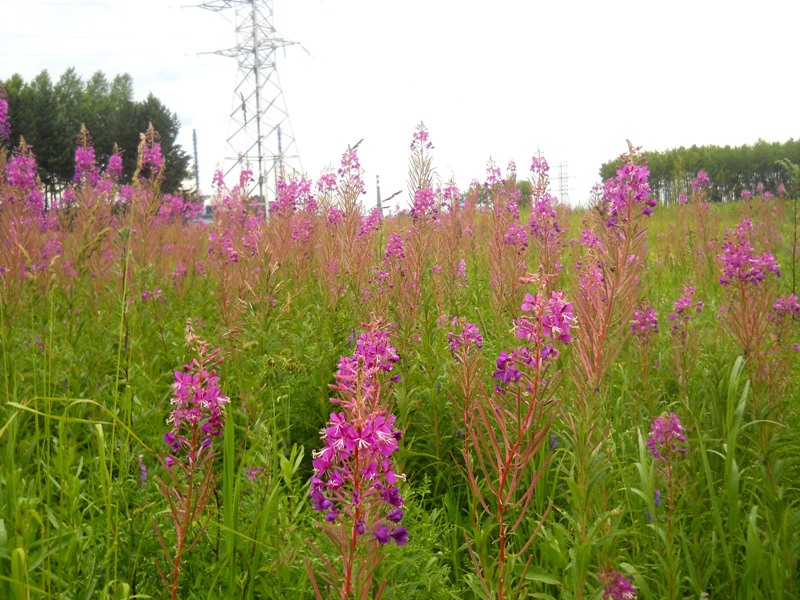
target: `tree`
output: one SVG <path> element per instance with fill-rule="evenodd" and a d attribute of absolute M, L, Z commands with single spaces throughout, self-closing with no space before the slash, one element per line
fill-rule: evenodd
<path fill-rule="evenodd" d="M 774 192 L 785 177 L 777 162 L 785 159 L 794 162 L 800 162 L 800 140 L 791 139 L 784 143 L 759 140 L 754 144 L 737 147 L 701 146 L 682 147 L 659 152 L 643 152 L 640 157 L 647 163 L 651 173 L 649 178 L 652 194 L 663 202 L 675 201 L 680 193 L 685 193 L 699 170 L 708 172 L 713 184 L 711 200 L 724 201 L 738 198 L 743 189 L 754 190 L 759 183 L 764 183 L 765 189 Z M 620 163 L 618 159 L 601 164 L 600 175 L 604 180 L 612 177 Z"/>
<path fill-rule="evenodd" d="M 152 93 L 140 103 L 134 100 L 133 81 L 129 74 L 118 75 L 110 82 L 104 73 L 97 71 L 86 81 L 82 80 L 73 67 L 63 73 L 55 85 L 45 69 L 28 84 L 17 73 L 5 82 L 8 95 L 12 146 L 17 146 L 21 137 L 33 148 L 47 197 L 51 198 L 71 182 L 74 171 L 74 154 L 77 136 L 83 123 L 90 133 L 99 165 L 104 166 L 111 155 L 116 143 L 123 152 L 123 176 L 130 180 L 135 170 L 140 133 L 146 131 L 150 122 L 159 133 L 162 152 L 167 162 L 162 190 L 166 193 L 174 193 L 182 189 L 183 182 L 191 176 L 189 156 L 177 142 L 180 124 L 176 114 L 170 111 Z"/>

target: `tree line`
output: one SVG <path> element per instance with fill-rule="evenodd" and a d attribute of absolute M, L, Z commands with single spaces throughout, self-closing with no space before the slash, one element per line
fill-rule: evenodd
<path fill-rule="evenodd" d="M 700 146 L 682 147 L 661 151 L 649 151 L 641 153 L 641 157 L 647 164 L 650 171 L 649 181 L 652 193 L 662 203 L 676 202 L 679 195 L 687 193 L 698 172 L 702 170 L 708 174 L 712 183 L 710 199 L 714 201 L 728 201 L 738 198 L 744 189 L 754 190 L 759 183 L 763 183 L 765 189 L 774 193 L 779 184 L 786 182 L 786 173 L 781 164 L 785 160 L 795 164 L 800 163 L 800 140 L 790 139 L 784 143 L 759 140 L 755 144 L 735 147 L 727 146 Z M 603 180 L 613 177 L 621 163 L 618 158 L 602 164 L 600 174 Z"/>
<path fill-rule="evenodd" d="M 55 84 L 45 69 L 28 83 L 17 73 L 0 84 L 6 88 L 11 130 L 10 145 L 16 147 L 22 138 L 30 145 L 36 158 L 42 183 L 49 198 L 56 196 L 74 178 L 74 157 L 78 134 L 83 123 L 89 131 L 99 166 L 104 168 L 116 145 L 122 154 L 124 179 L 130 180 L 135 170 L 140 133 L 145 132 L 151 122 L 160 136 L 161 147 L 166 163 L 165 179 L 161 189 L 168 194 L 182 191 L 185 180 L 191 177 L 190 157 L 176 141 L 181 125 L 176 115 L 151 93 L 142 101 L 134 100 L 133 80 L 129 74 L 118 75 L 111 81 L 99 70 L 85 81 L 71 68 L 64 72 Z"/>

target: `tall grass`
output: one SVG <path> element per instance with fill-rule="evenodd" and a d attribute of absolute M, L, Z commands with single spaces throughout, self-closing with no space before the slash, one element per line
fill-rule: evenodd
<path fill-rule="evenodd" d="M 170 504 L 156 482 L 168 480 L 164 436 L 175 393 L 173 372 L 192 357 L 184 346 L 184 325 L 191 318 L 197 334 L 226 357 L 216 368 L 229 403 L 215 449 L 203 518 L 184 533 L 197 544 L 182 555 L 174 595 L 183 598 L 288 598 L 347 597 L 313 576 L 337 560 L 308 495 L 313 458 L 322 445 L 319 433 L 337 409 L 330 401 L 340 357 L 350 355 L 370 313 L 395 324 L 392 341 L 400 356 L 387 395 L 403 440 L 392 457 L 402 493 L 407 546 L 388 545 L 357 589 L 386 598 L 483 598 L 514 594 L 524 598 L 599 597 L 616 582 L 629 581 L 640 597 L 794 598 L 800 591 L 800 414 L 800 319 L 790 304 L 779 320 L 773 302 L 793 291 L 790 277 L 775 278 L 759 290 L 758 314 L 739 312 L 746 325 L 758 318 L 760 338 L 745 348 L 726 319 L 750 291 L 733 295 L 720 281 L 725 233 L 749 218 L 755 255 L 772 252 L 784 274 L 794 271 L 793 227 L 790 196 L 708 205 L 700 190 L 684 205 L 657 206 L 654 214 L 621 237 L 607 228 L 608 208 L 568 209 L 549 196 L 542 156 L 537 155 L 531 176 L 538 195 L 532 208 L 518 210 L 514 169 L 504 177 L 492 166 L 485 182 L 462 191 L 435 179 L 433 145 L 420 126 L 411 160 L 410 211 L 381 217 L 362 209 L 362 174 L 355 149 L 348 149 L 338 170 L 317 180 L 288 179 L 266 215 L 245 194 L 247 175 L 230 190 L 218 178 L 213 224 L 195 224 L 189 200 L 162 196 L 154 132 L 145 133 L 137 181 L 119 182 L 111 168 L 78 180 L 60 204 L 43 211 L 35 179 L 19 175 L 30 150 L 0 151 L 0 598 L 165 598 L 156 562 L 180 543 L 169 527 Z M 525 440 L 510 443 L 513 474 L 491 453 L 512 437 L 513 407 L 533 406 L 524 386 L 492 403 L 499 353 L 517 347 L 526 288 L 519 276 L 540 272 L 544 299 L 556 288 L 577 305 L 572 344 L 562 347 L 538 388 L 544 411 Z M 687 452 L 667 470 L 646 445 L 654 417 L 675 413 L 684 426 Z M 658 315 L 659 329 L 645 344 L 629 332 L 636 301 L 647 301 Z M 483 339 L 458 361 L 451 354 L 454 324 L 474 323 Z M 675 302 L 688 284 L 704 307 L 674 333 Z M 587 277 L 598 264 L 610 288 L 587 288 Z M 497 481 L 514 476 L 513 499 Z M 583 232 L 593 230 L 603 250 Z M 603 318 L 591 306 L 609 308 Z"/>

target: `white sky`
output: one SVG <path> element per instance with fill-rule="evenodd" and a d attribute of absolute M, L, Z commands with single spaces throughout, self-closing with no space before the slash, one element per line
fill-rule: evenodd
<path fill-rule="evenodd" d="M 489 157 L 504 169 L 510 159 L 517 161 L 519 177 L 527 177 L 531 156 L 541 149 L 551 166 L 552 191 L 558 195 L 558 163 L 568 164 L 570 203 L 584 202 L 602 163 L 626 150 L 626 137 L 647 151 L 706 144 L 751 144 L 760 139 L 782 142 L 799 135 L 796 29 L 800 19 L 800 1 L 674 0 L 598 1 L 534 0 L 273 0 L 277 34 L 303 44 L 280 51 L 278 69 L 302 166 L 314 179 L 326 165 L 337 165 L 345 148 L 363 138 L 359 151 L 368 187 L 367 203 L 373 203 L 375 176 L 380 174 L 383 197 L 405 188 L 409 144 L 416 124 L 424 120 L 434 144 L 434 165 L 444 181 L 453 176 L 463 190 L 473 178 L 483 180 Z M 198 134 L 201 191 L 209 192 L 213 170 L 224 157 L 237 74 L 236 60 L 204 53 L 235 46 L 233 8 L 220 14 L 194 7 L 202 1 L 180 0 L 0 0 L 0 81 L 18 72 L 28 82 L 46 68 L 55 82 L 70 65 L 86 80 L 99 69 L 110 79 L 123 72 L 132 75 L 138 101 L 152 91 L 183 123 L 179 141 L 191 155 L 193 128 Z"/>

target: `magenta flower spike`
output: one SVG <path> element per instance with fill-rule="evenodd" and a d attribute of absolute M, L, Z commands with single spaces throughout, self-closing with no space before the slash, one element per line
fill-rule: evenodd
<path fill-rule="evenodd" d="M 86 146 L 78 146 L 75 151 L 75 166 L 74 183 L 86 182 L 93 185 L 99 182 L 100 177 L 96 163 L 94 146 L 88 145 Z"/>
<path fill-rule="evenodd" d="M 650 188 L 648 182 L 649 170 L 646 165 L 627 162 L 618 169 L 616 177 L 606 180 L 603 187 L 602 203 L 606 208 L 608 216 L 605 225 L 610 228 L 621 223 L 627 223 L 641 216 L 648 217 L 653 214 L 657 201 L 650 196 Z"/>
<path fill-rule="evenodd" d="M 603 600 L 635 600 L 637 597 L 637 592 L 630 580 L 617 571 L 612 570 L 610 571 L 605 571 L 600 574 L 600 578 L 604 585 L 603 594 L 602 596 Z"/>
<path fill-rule="evenodd" d="M 697 174 L 691 185 L 692 192 L 698 192 L 704 190 L 710 189 L 711 185 L 711 181 L 707 173 L 701 170 Z"/>
<path fill-rule="evenodd" d="M 651 434 L 647 441 L 647 445 L 650 452 L 655 459 L 667 462 L 671 462 L 674 456 L 687 454 L 687 445 L 684 430 L 678 417 L 673 413 L 667 415 L 665 414 L 655 418 L 651 425 Z"/>
<path fill-rule="evenodd" d="M 641 339 L 646 339 L 659 332 L 658 320 L 658 314 L 650 304 L 646 304 L 634 310 L 634 316 L 630 328 L 632 333 L 637 337 Z"/>
<path fill-rule="evenodd" d="M 210 517 L 200 518 L 213 496 L 217 479 L 214 469 L 213 439 L 222 434 L 224 419 L 223 407 L 228 403 L 228 398 L 222 394 L 214 367 L 223 362 L 218 349 L 209 352 L 207 343 L 194 334 L 190 320 L 186 329 L 186 343 L 196 351 L 196 356 L 180 370 L 174 372 L 172 410 L 167 420 L 170 428 L 162 438 L 169 451 L 163 460 L 168 481 L 157 478 L 159 491 L 169 504 L 169 515 L 178 541 L 173 548 L 168 547 L 157 521 L 153 521 L 158 540 L 167 559 L 167 571 L 156 561 L 159 573 L 173 600 L 177 600 L 181 567 L 184 555 L 201 540 Z"/>
<path fill-rule="evenodd" d="M 716 258 L 722 263 L 722 275 L 719 282 L 724 286 L 736 281 L 757 285 L 762 282 L 770 272 L 780 278 L 781 273 L 774 255 L 768 252 L 756 255 L 751 242 L 752 222 L 748 219 L 743 219 L 736 228 L 726 230 L 722 251 Z"/>
<path fill-rule="evenodd" d="M 382 559 L 378 549 L 392 542 L 399 546 L 407 545 L 409 532 L 397 524 L 402 520 L 404 501 L 397 484 L 405 477 L 396 472 L 392 459 L 402 436 L 383 390 L 384 381 L 400 358 L 390 341 L 389 325 L 374 317 L 355 341 L 355 350 L 352 356 L 341 356 L 332 388 L 339 393 L 330 401 L 341 406 L 341 412 L 331 413 L 329 421 L 321 433 L 323 447 L 313 453 L 309 494 L 313 509 L 323 513 L 322 529 L 342 555 L 343 574 L 334 571 L 328 561 L 328 583 L 336 582 L 343 597 L 357 590 L 369 590 L 373 568 L 365 569 L 357 564 L 362 560 L 374 566 Z M 359 574 L 367 580 L 358 580 Z"/>
<path fill-rule="evenodd" d="M 4 97 L 4 93 L 0 93 L 0 142 L 4 140 L 9 140 L 11 129 L 8 117 L 9 111 L 8 100 Z"/>

